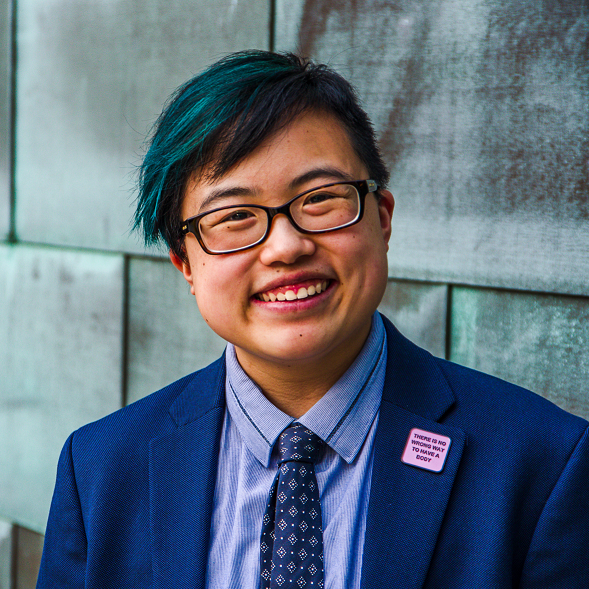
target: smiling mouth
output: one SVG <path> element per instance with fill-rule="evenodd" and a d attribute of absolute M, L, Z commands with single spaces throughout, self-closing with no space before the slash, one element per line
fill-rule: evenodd
<path fill-rule="evenodd" d="M 286 301 L 293 301 L 308 298 L 319 294 L 327 289 L 331 281 L 329 280 L 325 280 L 303 287 L 295 287 L 289 286 L 271 290 L 255 295 L 257 299 L 265 302 Z"/>

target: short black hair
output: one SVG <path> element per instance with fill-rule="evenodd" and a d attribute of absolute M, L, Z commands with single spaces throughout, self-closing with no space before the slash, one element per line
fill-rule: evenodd
<path fill-rule="evenodd" d="M 230 54 L 184 84 L 173 93 L 155 125 L 149 141 L 149 148 L 139 169 L 139 193 L 134 220 L 134 229 L 141 229 L 146 246 L 163 242 L 175 253 L 184 260 L 181 210 L 187 183 L 193 174 L 206 169 L 211 180 L 220 177 L 252 152 L 267 138 L 306 111 L 324 111 L 339 120 L 348 133 L 353 149 L 367 169 L 370 177 L 382 188 L 386 187 L 389 175 L 381 155 L 369 117 L 360 105 L 356 91 L 350 83 L 329 67 L 291 53 L 277 53 L 259 50 L 249 50 Z"/>

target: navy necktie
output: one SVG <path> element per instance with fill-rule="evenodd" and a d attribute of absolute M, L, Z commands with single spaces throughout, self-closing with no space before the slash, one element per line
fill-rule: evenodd
<path fill-rule="evenodd" d="M 261 589 L 309 589 L 322 588 L 324 584 L 322 519 L 319 498 L 319 493 L 314 464 L 320 456 L 324 444 L 320 438 L 302 425 L 294 422 L 279 437 L 279 468 L 271 488 L 262 527 L 261 542 Z"/>

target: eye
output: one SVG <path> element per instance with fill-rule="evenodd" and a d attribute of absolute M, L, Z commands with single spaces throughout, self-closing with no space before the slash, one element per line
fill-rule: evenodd
<path fill-rule="evenodd" d="M 237 210 L 231 212 L 223 217 L 216 222 L 220 223 L 233 222 L 238 222 L 246 220 L 254 216 L 251 211 L 245 210 Z"/>
<path fill-rule="evenodd" d="M 201 231 L 221 230 L 232 231 L 244 230 L 256 225 L 260 222 L 261 215 L 258 210 L 246 206 L 213 211 L 205 215 L 201 220 L 199 226 Z"/>
<path fill-rule="evenodd" d="M 304 200 L 304 205 L 318 204 L 340 197 L 341 195 L 334 192 L 322 191 L 310 193 Z"/>

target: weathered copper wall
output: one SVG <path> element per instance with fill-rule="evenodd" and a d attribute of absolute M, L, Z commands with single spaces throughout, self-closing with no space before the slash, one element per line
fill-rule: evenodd
<path fill-rule="evenodd" d="M 332 64 L 355 83 L 382 139 L 382 147 L 392 171 L 391 188 L 398 198 L 390 262 L 391 276 L 589 295 L 589 111 L 589 4 L 577 1 L 491 0 L 391 1 L 358 0 L 353 2 L 278 0 L 276 36 L 279 49 L 296 49 Z"/>
<path fill-rule="evenodd" d="M 69 431 L 210 362 L 224 344 L 204 326 L 182 278 L 160 252 L 145 252 L 128 232 L 133 200 L 133 176 L 145 134 L 173 87 L 227 52 L 248 47 L 298 49 L 335 67 L 354 82 L 377 128 L 392 174 L 390 186 L 397 199 L 389 264 L 391 281 L 380 308 L 413 340 L 437 354 L 529 387 L 569 410 L 589 418 L 589 6 L 585 0 L 247 0 L 17 0 L 0 0 L 0 448 L 0 564 L 0 589 L 28 589 L 33 586 L 59 450 Z M 17 6 L 15 32 L 11 15 Z"/>

